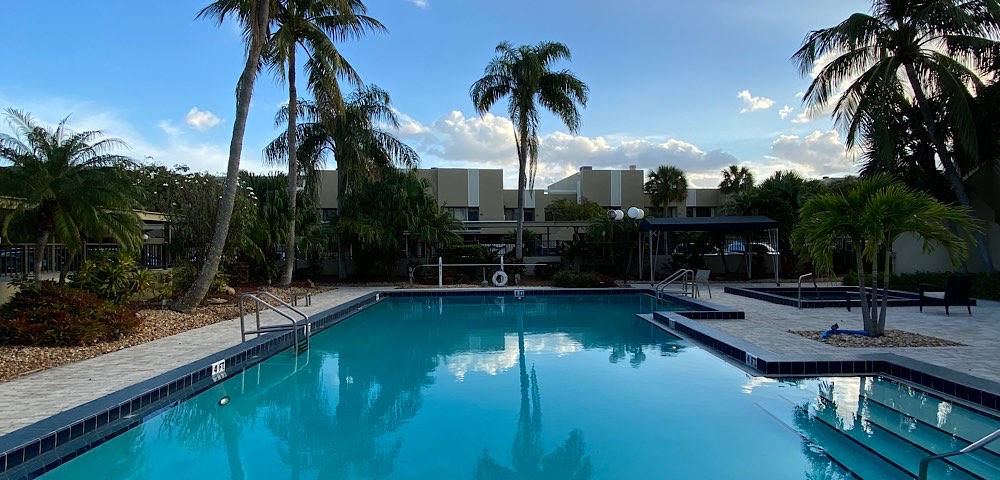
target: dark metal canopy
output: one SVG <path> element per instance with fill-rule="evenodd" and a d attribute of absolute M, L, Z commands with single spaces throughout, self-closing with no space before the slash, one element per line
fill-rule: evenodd
<path fill-rule="evenodd" d="M 658 231 L 736 231 L 778 229 L 778 223 L 774 220 L 764 216 L 718 216 L 714 217 L 689 217 L 655 218 L 644 219 L 639 226 L 641 232 Z"/>

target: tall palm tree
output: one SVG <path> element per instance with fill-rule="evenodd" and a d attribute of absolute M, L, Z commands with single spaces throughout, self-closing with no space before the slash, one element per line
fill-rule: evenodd
<path fill-rule="evenodd" d="M 903 233 L 914 233 L 922 237 L 924 250 L 928 252 L 937 246 L 944 247 L 954 265 L 966 259 L 968 251 L 965 241 L 951 230 L 952 227 L 963 233 L 974 232 L 982 228 L 971 221 L 967 207 L 946 205 L 926 193 L 917 191 L 886 175 L 879 174 L 862 180 L 845 192 L 825 193 L 813 196 L 799 209 L 799 223 L 792 235 L 794 249 L 811 258 L 818 269 L 831 272 L 833 247 L 839 238 L 850 238 L 854 247 L 863 323 L 866 332 L 873 337 L 884 334 L 888 304 L 889 270 L 892 245 Z M 877 294 L 878 264 L 880 257 L 883 262 L 881 307 L 877 307 L 877 295 L 873 296 L 873 303 L 869 305 L 866 289 L 865 259 L 872 264 L 873 293 Z"/>
<path fill-rule="evenodd" d="M 746 166 L 740 166 L 733 164 L 726 169 L 721 171 L 723 178 L 719 185 L 720 192 L 724 194 L 731 194 L 753 187 L 754 183 L 754 176 Z"/>
<path fill-rule="evenodd" d="M 507 42 L 501 42 L 495 49 L 496 54 L 486 67 L 483 76 L 471 86 L 470 93 L 474 106 L 480 115 L 487 113 L 493 105 L 505 97 L 509 97 L 508 112 L 514 127 L 515 142 L 518 158 L 518 171 L 516 257 L 523 258 L 523 216 L 525 187 L 532 190 L 537 166 L 538 143 L 539 105 L 550 111 L 562 120 L 571 133 L 577 133 L 580 123 L 580 115 L 577 105 L 586 106 L 589 87 L 568 70 L 552 71 L 552 63 L 561 60 L 571 60 L 570 50 L 564 44 L 555 42 L 541 42 L 536 45 L 523 45 L 516 48 Z"/>
<path fill-rule="evenodd" d="M 950 186 L 960 204 L 966 206 L 972 205 L 963 184 L 963 176 L 947 146 L 945 123 L 951 127 L 953 134 L 950 140 L 974 151 L 977 141 L 969 99 L 969 87 L 983 88 L 980 71 L 994 75 L 1000 44 L 994 37 L 1000 26 L 1000 3 L 996 0 L 925 0 L 919 1 L 873 0 L 872 14 L 855 13 L 836 26 L 811 32 L 793 57 L 803 74 L 809 74 L 820 59 L 832 54 L 834 58 L 820 70 L 806 92 L 803 101 L 808 107 L 819 108 L 831 103 L 836 92 L 847 84 L 834 105 L 833 118 L 847 131 L 847 147 L 853 146 L 859 131 L 866 123 L 881 121 L 880 108 L 886 98 L 912 95 Z M 977 233 L 979 255 L 990 272 L 995 269 L 983 233 Z M 935 111 L 932 103 L 936 98 L 944 106 L 943 111 Z"/>
<path fill-rule="evenodd" d="M 227 17 L 235 17 L 242 27 L 247 51 L 245 65 L 236 87 L 236 116 L 233 127 L 224 193 L 220 202 L 212 241 L 205 261 L 194 282 L 186 294 L 171 306 L 175 310 L 190 313 L 205 298 L 218 271 L 224 249 L 238 189 L 239 166 L 250 103 L 264 47 L 269 37 L 270 0 L 218 0 L 199 12 L 198 17 L 214 18 L 220 25 Z"/>
<path fill-rule="evenodd" d="M 658 208 L 662 207 L 662 213 L 666 217 L 666 208 L 668 203 L 684 201 L 687 197 L 688 184 L 685 173 L 677 167 L 668 165 L 661 165 L 655 170 L 649 172 L 647 181 L 644 185 L 644 193 L 650 195 L 651 204 L 654 208 Z"/>
<path fill-rule="evenodd" d="M 72 132 L 64 119 L 53 129 L 47 129 L 25 112 L 7 108 L 4 113 L 15 135 L 0 134 L 0 159 L 11 163 L 7 168 L 0 168 L 0 192 L 17 199 L 10 202 L 11 211 L 4 217 L 2 233 L 6 236 L 12 222 L 19 222 L 35 236 L 35 250 L 33 270 L 35 282 L 40 282 L 45 247 L 51 239 L 63 243 L 73 256 L 82 249 L 84 234 L 107 236 L 113 238 L 126 250 L 138 251 L 141 244 L 141 223 L 133 208 L 136 204 L 136 188 L 122 172 L 134 163 L 130 158 L 110 152 L 127 146 L 118 138 L 105 138 L 101 131 Z"/>
<path fill-rule="evenodd" d="M 337 78 L 343 77 L 356 86 L 361 87 L 360 77 L 338 50 L 334 42 L 346 39 L 363 37 L 369 31 L 385 31 L 384 26 L 376 20 L 365 15 L 367 9 L 360 0 L 275 0 L 272 14 L 275 31 L 266 48 L 266 62 L 276 67 L 279 75 L 288 83 L 289 94 L 287 107 L 286 158 L 288 165 L 288 202 L 291 207 L 290 214 L 294 219 L 298 184 L 298 163 L 296 145 L 298 102 L 296 80 L 297 72 L 296 53 L 300 46 L 309 58 L 304 64 L 310 88 L 318 99 L 324 99 L 339 112 L 343 107 L 342 97 Z M 295 266 L 296 222 L 289 220 L 286 241 L 287 262 L 278 283 L 279 286 L 288 286 L 291 282 Z"/>
<path fill-rule="evenodd" d="M 336 165 L 338 210 L 343 212 L 346 197 L 362 179 L 378 178 L 395 173 L 396 168 L 415 168 L 419 163 L 419 154 L 381 126 L 397 129 L 399 125 L 398 116 L 392 106 L 389 94 L 375 85 L 369 85 L 350 94 L 339 112 L 327 102 L 305 102 L 301 103 L 304 122 L 298 126 L 299 153 L 302 157 L 298 172 L 306 178 L 306 191 L 314 195 L 318 193 L 319 173 L 328 154 L 332 156 Z M 273 141 L 265 148 L 265 160 L 272 163 L 285 162 L 287 149 L 286 136 L 280 136 Z M 343 242 L 338 242 L 338 260 L 341 279 L 346 275 L 346 266 L 343 251 Z M 286 122 L 288 109 L 282 108 L 276 117 L 276 124 Z"/>

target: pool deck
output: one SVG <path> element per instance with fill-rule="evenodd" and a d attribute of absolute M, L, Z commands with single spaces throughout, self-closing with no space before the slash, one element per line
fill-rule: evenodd
<path fill-rule="evenodd" d="M 1000 369 L 996 366 L 1000 355 L 1000 302 L 980 301 L 970 318 L 963 308 L 953 308 L 952 316 L 946 316 L 943 307 L 929 307 L 921 314 L 916 307 L 891 307 L 886 328 L 907 330 L 963 343 L 968 346 L 955 347 L 845 349 L 831 346 L 792 334 L 787 330 L 822 330 L 835 323 L 846 329 L 861 329 L 860 311 L 832 308 L 802 310 L 723 293 L 724 284 L 712 283 L 712 299 L 704 295 L 702 300 L 746 311 L 746 320 L 703 320 L 699 321 L 776 353 L 825 355 L 890 352 L 924 361 L 995 382 L 1000 382 Z M 232 319 L 112 353 L 38 372 L 0 384 L 0 436 L 43 419 L 234 346 L 240 342 L 239 319 Z M 384 291 L 387 287 L 341 287 L 313 297 L 312 306 L 303 308 L 310 315 L 377 291 Z"/>

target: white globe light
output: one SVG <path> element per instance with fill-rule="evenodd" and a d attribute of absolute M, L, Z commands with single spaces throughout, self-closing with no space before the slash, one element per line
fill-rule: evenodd
<path fill-rule="evenodd" d="M 607 213 L 607 218 L 608 216 L 609 220 L 614 220 L 616 216 L 616 214 L 615 210 L 609 210 Z"/>
<path fill-rule="evenodd" d="M 641 213 L 640 215 L 641 210 L 639 208 L 632 206 L 634 207 L 630 207 L 627 211 L 629 218 L 636 219 L 640 219 L 641 217 Z"/>
<path fill-rule="evenodd" d="M 638 208 L 638 215 L 636 218 L 636 219 L 640 219 L 644 218 L 644 210 L 640 208 Z"/>
<path fill-rule="evenodd" d="M 619 220 L 617 221 L 623 220 L 625 214 L 624 213 L 622 210 L 615 210 L 615 216 L 614 220 Z"/>

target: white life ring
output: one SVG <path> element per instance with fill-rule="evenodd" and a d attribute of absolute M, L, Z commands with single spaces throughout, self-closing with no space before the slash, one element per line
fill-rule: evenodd
<path fill-rule="evenodd" d="M 508 281 L 508 276 L 503 270 L 499 270 L 494 273 L 492 278 L 493 284 L 497 287 L 502 287 L 506 285 Z"/>

